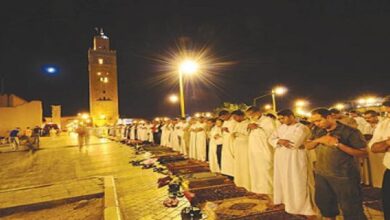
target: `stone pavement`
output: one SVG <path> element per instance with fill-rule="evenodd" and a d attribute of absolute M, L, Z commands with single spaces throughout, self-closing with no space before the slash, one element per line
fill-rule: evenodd
<path fill-rule="evenodd" d="M 177 219 L 181 208 L 171 209 L 167 209 L 162 205 L 162 201 L 167 197 L 167 187 L 157 189 L 157 178 L 160 176 L 151 170 L 144 170 L 139 167 L 133 167 L 128 163 L 134 155 L 134 151 L 126 145 L 122 145 L 118 143 L 103 139 L 91 138 L 91 145 L 80 150 L 77 144 L 77 137 L 63 135 L 59 137 L 47 138 L 42 139 L 41 149 L 33 154 L 27 151 L 0 153 L 0 191 L 33 186 L 57 183 L 65 181 L 81 179 L 89 177 L 100 177 L 110 175 L 114 176 L 117 187 L 121 210 L 125 220 L 126 219 L 134 220 L 139 219 Z M 180 205 L 186 204 L 184 198 Z M 157 215 L 160 213 L 165 213 L 162 215 Z"/>
<path fill-rule="evenodd" d="M 86 178 L 88 179 L 71 180 L 58 183 L 34 186 L 0 191 L 0 213 L 2 214 L 8 211 L 24 210 L 25 207 L 33 208 L 47 207 L 54 203 L 57 204 L 84 199 L 99 197 L 103 197 L 103 183 L 101 178 Z"/>
<path fill-rule="evenodd" d="M 90 146 L 80 149 L 77 145 L 77 138 L 73 136 L 61 135 L 63 136 L 42 139 L 41 149 L 33 154 L 26 151 L 18 152 L 0 153 L 0 191 L 37 185 L 51 184 L 66 181 L 84 179 L 90 177 L 114 176 L 118 195 L 119 203 L 124 219 L 132 220 L 167 219 L 180 219 L 179 214 L 181 209 L 188 205 L 184 198 L 180 200 L 179 208 L 166 208 L 162 205 L 162 201 L 167 198 L 167 187 L 157 188 L 157 180 L 161 175 L 153 172 L 152 170 L 145 170 L 138 167 L 133 167 L 128 163 L 135 155 L 133 149 L 125 145 L 103 139 L 92 138 Z M 383 213 L 365 208 L 369 219 L 383 219 Z"/>

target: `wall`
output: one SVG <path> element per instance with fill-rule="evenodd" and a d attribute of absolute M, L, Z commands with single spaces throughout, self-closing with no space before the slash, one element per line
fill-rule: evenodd
<path fill-rule="evenodd" d="M 19 127 L 23 130 L 27 127 L 33 127 L 42 125 L 42 117 L 43 113 L 42 108 L 42 101 L 32 101 L 24 104 L 19 105 L 15 107 L 0 107 L 0 136 L 8 136 L 8 131 L 17 127 Z"/>

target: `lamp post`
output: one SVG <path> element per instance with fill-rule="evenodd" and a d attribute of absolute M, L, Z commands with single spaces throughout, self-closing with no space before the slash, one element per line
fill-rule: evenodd
<path fill-rule="evenodd" d="M 185 104 L 183 78 L 183 74 L 188 74 L 188 75 L 196 73 L 196 72 L 198 69 L 198 65 L 195 61 L 191 60 L 186 60 L 182 62 L 179 67 L 179 83 L 180 97 L 180 101 L 181 117 L 185 117 Z"/>
<path fill-rule="evenodd" d="M 276 95 L 282 95 L 286 93 L 287 92 L 287 88 L 279 86 L 274 88 L 271 91 L 271 93 L 268 93 L 261 96 L 257 97 L 253 99 L 253 105 L 256 106 L 256 102 L 257 100 L 271 95 L 272 97 L 272 107 L 274 112 L 277 112 L 276 103 Z"/>

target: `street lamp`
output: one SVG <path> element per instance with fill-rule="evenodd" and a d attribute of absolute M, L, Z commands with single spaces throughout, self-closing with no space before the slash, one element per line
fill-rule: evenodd
<path fill-rule="evenodd" d="M 174 94 L 169 96 L 169 101 L 172 103 L 177 103 L 179 99 L 177 95 Z"/>
<path fill-rule="evenodd" d="M 272 105 L 268 104 L 266 104 L 265 106 L 264 104 L 264 109 L 267 110 L 268 110 L 272 109 Z"/>
<path fill-rule="evenodd" d="M 301 99 L 297 100 L 295 102 L 295 107 L 300 108 L 304 107 L 308 105 L 308 101 Z"/>
<path fill-rule="evenodd" d="M 184 93 L 183 78 L 183 74 L 191 75 L 197 72 L 199 65 L 198 67 L 198 63 L 192 60 L 185 60 L 180 64 L 179 69 L 179 78 L 180 96 L 180 102 L 181 116 L 184 117 L 185 117 L 185 108 Z"/>
<path fill-rule="evenodd" d="M 253 105 L 256 106 L 256 102 L 257 100 L 270 95 L 272 96 L 272 107 L 274 112 L 277 112 L 276 103 L 276 95 L 280 96 L 286 93 L 287 92 L 287 88 L 286 87 L 278 86 L 271 90 L 271 93 L 268 93 L 261 96 L 257 97 L 253 99 Z"/>
<path fill-rule="evenodd" d="M 341 111 L 342 109 L 343 111 L 346 107 L 345 104 L 341 103 L 338 103 L 334 105 L 335 108 Z"/>

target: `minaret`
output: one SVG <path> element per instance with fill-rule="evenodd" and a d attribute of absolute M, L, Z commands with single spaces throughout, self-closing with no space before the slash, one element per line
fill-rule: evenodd
<path fill-rule="evenodd" d="M 100 30 L 95 37 L 94 35 L 93 44 L 93 48 L 88 50 L 89 72 L 89 90 L 90 110 L 90 114 L 95 125 L 100 126 L 107 124 L 110 125 L 115 124 L 119 117 L 118 102 L 117 70 L 116 59 L 116 51 L 110 50 L 109 43 L 109 38 L 104 33 L 102 28 Z"/>

